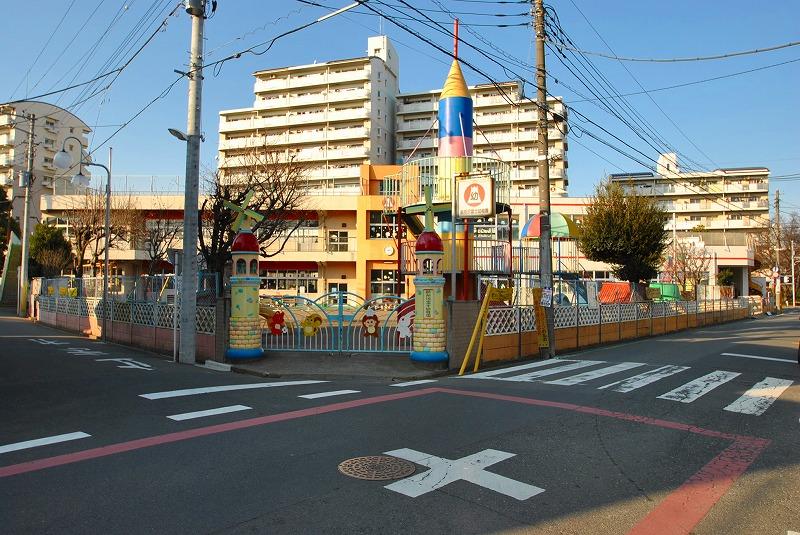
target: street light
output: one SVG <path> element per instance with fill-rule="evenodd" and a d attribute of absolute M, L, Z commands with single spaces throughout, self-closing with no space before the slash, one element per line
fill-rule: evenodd
<path fill-rule="evenodd" d="M 105 194 L 106 199 L 105 208 L 104 238 L 104 264 L 103 287 L 103 316 L 101 337 L 103 341 L 107 341 L 107 330 L 108 300 L 109 264 L 110 207 L 111 201 L 111 170 L 104 165 L 92 162 L 85 158 L 81 140 L 74 136 L 67 136 L 62 145 L 62 150 L 53 157 L 53 165 L 60 169 L 69 169 L 73 164 L 71 155 L 65 150 L 67 140 L 73 139 L 78 142 L 80 153 L 78 165 L 78 173 L 70 180 L 75 187 L 88 187 L 90 183 L 89 178 L 82 174 L 82 165 L 99 167 L 105 170 L 107 174 L 107 178 Z M 109 166 L 111 159 L 111 149 L 109 149 Z M 82 262 L 83 258 L 78 260 Z"/>

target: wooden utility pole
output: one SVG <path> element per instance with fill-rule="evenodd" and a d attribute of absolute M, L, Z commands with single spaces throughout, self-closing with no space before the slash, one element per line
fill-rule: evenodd
<path fill-rule="evenodd" d="M 553 282 L 552 254 L 551 249 L 550 200 L 550 187 L 548 145 L 548 111 L 546 85 L 545 46 L 545 12 L 542 0 L 533 0 L 533 12 L 536 37 L 536 73 L 537 95 L 538 129 L 538 188 L 540 225 L 539 248 L 540 272 L 540 283 L 545 301 L 545 310 L 547 337 L 547 347 L 540 347 L 540 357 L 545 358 L 551 358 L 555 355 L 554 346 L 554 320 L 552 296 Z M 538 330 L 544 326 L 537 325 Z"/>

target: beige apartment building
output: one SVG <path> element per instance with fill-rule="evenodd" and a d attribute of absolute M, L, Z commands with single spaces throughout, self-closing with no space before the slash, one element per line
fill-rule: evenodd
<path fill-rule="evenodd" d="M 254 148 L 280 151 L 305 165 L 310 186 L 332 188 L 359 185 L 361 164 L 391 164 L 394 158 L 395 99 L 398 92 L 399 57 L 386 36 L 368 38 L 368 55 L 364 57 L 256 71 L 254 89 L 255 99 L 252 107 L 220 111 L 219 170 L 231 177 L 248 164 L 247 156 Z"/>
<path fill-rule="evenodd" d="M 77 167 L 67 171 L 58 170 L 53 165 L 53 158 L 62 148 L 67 137 L 74 136 L 81 140 L 80 146 L 87 146 L 90 129 L 81 119 L 64 109 L 44 102 L 28 101 L 7 105 L 0 105 L 0 187 L 4 188 L 12 201 L 12 212 L 22 228 L 25 190 L 22 182 L 27 164 L 29 122 L 27 116 L 35 115 L 33 171 L 33 178 L 31 182 L 29 223 L 30 233 L 41 219 L 40 200 L 42 196 L 69 189 L 70 180 L 77 171 Z M 79 161 L 81 148 L 75 140 L 69 140 L 64 147 L 75 162 Z M 84 175 L 90 176 L 89 169 L 83 169 Z"/>
<path fill-rule="evenodd" d="M 537 107 L 534 99 L 528 99 L 523 93 L 521 84 L 517 82 L 505 82 L 497 85 L 489 84 L 470 86 L 469 90 L 473 99 L 474 123 L 473 145 L 475 154 L 503 160 L 511 164 L 512 196 L 538 198 L 538 188 Z M 397 145 L 396 153 L 398 161 L 404 162 L 409 159 L 436 155 L 438 138 L 436 122 L 440 89 L 414 93 L 404 93 L 398 96 L 396 127 Z M 548 157 L 550 161 L 551 195 L 566 196 L 568 188 L 567 167 L 567 112 L 561 98 L 549 98 L 548 107 L 555 115 L 548 118 L 550 122 L 548 130 Z"/>

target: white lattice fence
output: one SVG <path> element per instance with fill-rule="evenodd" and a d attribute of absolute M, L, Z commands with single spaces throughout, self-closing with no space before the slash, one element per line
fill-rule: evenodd
<path fill-rule="evenodd" d="M 554 307 L 554 324 L 555 328 L 559 328 L 574 327 L 576 323 L 575 306 L 564 306 L 562 307 Z"/>
<path fill-rule="evenodd" d="M 178 323 L 177 318 L 178 310 L 175 310 L 175 305 L 169 304 L 158 304 L 156 309 L 157 319 L 157 326 L 164 328 L 172 328 Z"/>
<path fill-rule="evenodd" d="M 519 331 L 518 316 L 518 309 L 514 307 L 498 307 L 494 308 L 489 308 L 486 321 L 486 335 L 497 335 L 515 333 Z"/>
<path fill-rule="evenodd" d="M 583 326 L 598 325 L 600 322 L 600 308 L 578 307 L 580 325 Z"/>
<path fill-rule="evenodd" d="M 520 318 L 521 330 L 524 332 L 530 332 L 536 330 L 535 311 L 533 307 L 520 307 Z"/>
<path fill-rule="evenodd" d="M 216 314 L 216 309 L 212 306 L 197 306 L 197 316 L 196 331 L 200 333 L 211 334 L 215 334 Z"/>

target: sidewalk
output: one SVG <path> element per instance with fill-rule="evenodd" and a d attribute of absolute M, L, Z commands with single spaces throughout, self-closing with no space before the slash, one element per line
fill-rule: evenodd
<path fill-rule="evenodd" d="M 326 354 L 307 352 L 294 352 L 280 353 L 270 352 L 265 358 L 254 362 L 243 362 L 232 364 L 232 371 L 264 377 L 318 377 L 322 379 L 359 378 L 374 378 L 394 380 L 413 380 L 440 376 L 449 373 L 443 363 L 439 365 L 412 362 L 407 354 L 360 354 L 356 353 Z"/>

